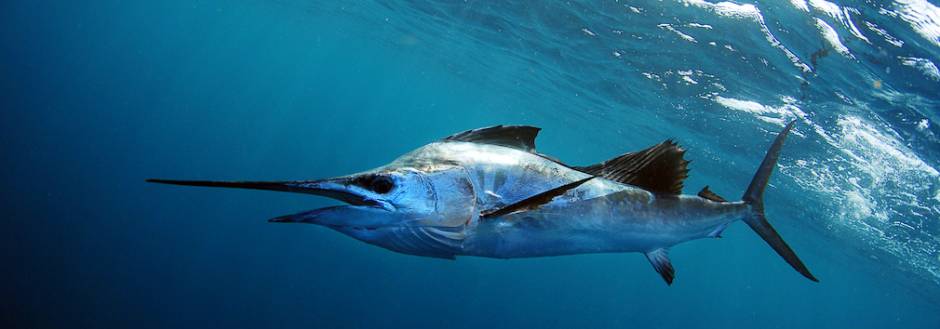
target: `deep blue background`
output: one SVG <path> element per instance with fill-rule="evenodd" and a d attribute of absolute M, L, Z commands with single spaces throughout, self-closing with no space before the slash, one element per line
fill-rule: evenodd
<path fill-rule="evenodd" d="M 499 51 L 478 47 L 479 55 L 468 53 L 457 35 L 453 50 L 439 54 L 412 46 L 412 38 L 368 19 L 324 10 L 339 4 L 254 1 L 151 1 L 139 3 L 105 0 L 92 2 L 10 1 L 0 2 L 0 136 L 3 221 L 0 227 L 0 328 L 76 327 L 109 328 L 145 327 L 346 327 L 563 328 L 582 327 L 937 328 L 940 324 L 937 307 L 919 281 L 904 282 L 909 276 L 873 261 L 816 227 L 801 225 L 799 211 L 815 204 L 783 189 L 795 184 L 783 176 L 767 207 L 781 232 L 823 282 L 815 285 L 796 274 L 742 224 L 733 225 L 721 240 L 701 240 L 675 247 L 671 255 L 679 273 L 675 286 L 667 287 L 640 254 L 595 255 L 510 261 L 470 258 L 447 261 L 406 256 L 369 246 L 318 226 L 266 224 L 265 219 L 331 203 L 307 196 L 251 191 L 230 191 L 150 185 L 142 180 L 151 177 L 206 179 L 302 179 L 341 175 L 378 166 L 413 148 L 456 131 L 499 123 L 531 124 L 543 127 L 539 150 L 576 163 L 588 163 L 673 136 L 689 145 L 693 168 L 687 193 L 709 183 L 718 193 L 735 196 L 742 192 L 771 137 L 757 129 L 730 130 L 717 141 L 703 141 L 647 111 L 621 115 L 617 130 L 607 117 L 596 118 L 574 110 L 541 108 L 568 97 L 552 95 L 553 101 L 503 91 L 495 81 L 524 72 L 525 65 L 506 60 L 500 72 L 464 72 L 476 67 L 448 65 L 473 58 L 497 58 Z M 716 156 L 707 146 L 739 143 L 748 142 L 739 152 Z M 793 140 L 788 153 L 813 142 Z"/>

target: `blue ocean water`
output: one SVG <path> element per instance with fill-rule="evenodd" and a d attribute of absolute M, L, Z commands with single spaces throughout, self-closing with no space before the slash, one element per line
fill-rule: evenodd
<path fill-rule="evenodd" d="M 519 328 L 687 328 L 692 327 L 827 328 L 940 328 L 940 115 L 940 9 L 929 1 L 621 1 L 314 1 L 310 0 L 20 1 L 0 1 L 0 127 L 2 196 L 0 322 L 4 328 L 112 327 Z M 742 223 L 731 226 L 720 240 L 700 240 L 676 246 L 670 253 L 678 274 L 674 285 L 666 286 L 641 254 L 613 254 L 513 260 L 466 258 L 450 261 L 396 254 L 312 225 L 274 225 L 265 219 L 335 203 L 323 198 L 270 192 L 184 188 L 145 184 L 146 177 L 271 180 L 331 177 L 380 166 L 406 151 L 455 132 L 499 123 L 542 126 L 538 150 L 574 164 L 587 164 L 673 138 L 686 148 L 692 163 L 686 194 L 706 185 L 728 198 L 742 194 L 774 134 L 790 119 L 798 122 L 767 193 L 767 216 L 822 282 L 815 284 L 799 276 Z"/>

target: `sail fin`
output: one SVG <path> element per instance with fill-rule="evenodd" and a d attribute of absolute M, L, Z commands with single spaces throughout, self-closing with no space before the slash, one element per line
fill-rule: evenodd
<path fill-rule="evenodd" d="M 670 139 L 641 151 L 627 153 L 597 164 L 580 167 L 574 167 L 574 169 L 593 175 L 602 177 L 625 184 L 634 185 L 655 193 L 677 195 L 682 193 L 684 179 L 688 177 L 688 161 L 683 158 L 685 151 Z"/>

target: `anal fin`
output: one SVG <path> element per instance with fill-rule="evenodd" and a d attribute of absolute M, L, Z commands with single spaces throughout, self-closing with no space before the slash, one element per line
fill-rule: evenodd
<path fill-rule="evenodd" d="M 668 256 L 668 249 L 660 248 L 644 253 L 654 268 L 661 276 L 667 285 L 671 285 L 675 276 L 675 271 Z"/>

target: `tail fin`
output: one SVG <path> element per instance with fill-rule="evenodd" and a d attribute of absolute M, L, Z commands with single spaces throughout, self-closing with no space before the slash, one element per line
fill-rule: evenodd
<path fill-rule="evenodd" d="M 743 220 L 749 226 L 797 271 L 805 277 L 813 281 L 818 282 L 795 253 L 780 236 L 767 220 L 764 214 L 763 193 L 776 164 L 782 147 L 787 136 L 796 122 L 792 120 L 779 134 L 768 151 L 744 195 L 741 199 L 751 206 L 752 213 Z"/>

